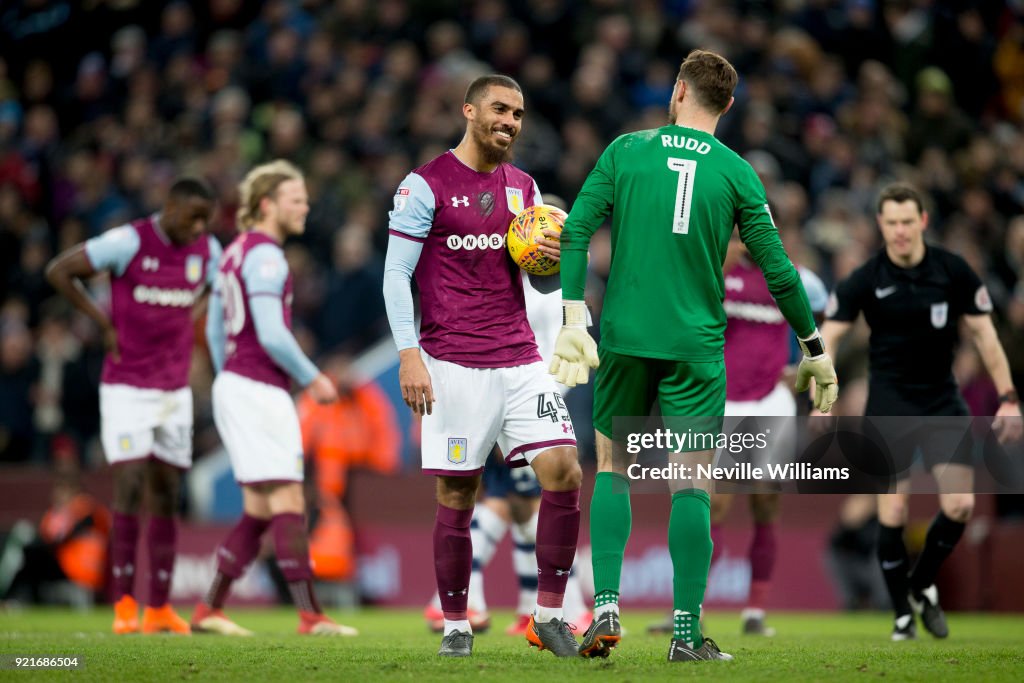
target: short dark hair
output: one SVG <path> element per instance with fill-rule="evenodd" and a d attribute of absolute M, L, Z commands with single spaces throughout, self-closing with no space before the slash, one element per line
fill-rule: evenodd
<path fill-rule="evenodd" d="M 187 177 L 176 180 L 169 189 L 168 197 L 178 199 L 186 199 L 194 197 L 198 197 L 211 202 L 215 201 L 215 195 L 209 184 L 204 180 L 192 177 Z"/>
<path fill-rule="evenodd" d="M 685 81 L 695 94 L 698 101 L 707 109 L 718 115 L 728 107 L 738 81 L 738 75 L 735 69 L 726 58 L 714 52 L 696 49 L 690 52 L 681 65 L 677 80 Z"/>
<path fill-rule="evenodd" d="M 472 81 L 467 89 L 464 102 L 470 104 L 475 104 L 481 99 L 488 88 L 494 86 L 508 88 L 516 91 L 522 93 L 522 89 L 518 83 L 512 78 L 508 76 L 500 74 L 491 74 L 479 77 Z"/>
<path fill-rule="evenodd" d="M 886 185 L 880 192 L 878 198 L 876 212 L 881 215 L 883 204 L 887 201 L 893 201 L 897 203 L 902 203 L 908 201 L 913 201 L 917 206 L 919 213 L 925 213 L 925 208 L 923 196 L 915 187 L 907 183 L 901 182 Z"/>

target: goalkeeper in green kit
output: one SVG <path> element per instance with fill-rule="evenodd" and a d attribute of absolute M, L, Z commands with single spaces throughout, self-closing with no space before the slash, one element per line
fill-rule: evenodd
<path fill-rule="evenodd" d="M 832 361 L 823 348 L 799 274 L 786 255 L 770 213 L 762 184 L 749 164 L 713 136 L 719 118 L 731 107 L 738 76 L 729 61 L 712 52 L 695 50 L 683 61 L 671 98 L 668 126 L 621 135 L 603 152 L 576 199 L 561 235 L 564 324 L 558 336 L 551 373 L 568 386 L 587 382 L 590 368 L 596 368 L 594 408 L 598 470 L 591 506 L 590 522 L 595 595 L 594 620 L 579 649 L 584 657 L 606 656 L 622 637 L 618 614 L 620 574 L 631 522 L 627 469 L 635 457 L 626 452 L 625 435 L 613 433 L 613 417 L 647 416 L 656 398 L 665 417 L 716 417 L 724 414 L 726 383 L 723 351 L 725 326 L 723 261 L 734 226 L 763 274 L 781 312 L 798 335 L 805 356 L 798 369 L 796 388 L 802 392 L 815 380 L 814 407 L 828 413 L 839 391 Z M 669 480 L 672 501 L 668 535 L 674 575 L 674 631 L 668 658 L 672 661 L 732 659 L 701 633 L 699 619 L 712 554 L 709 481 Z M 588 332 L 584 291 L 589 239 L 611 213 L 611 266 L 601 318 L 602 339 L 600 349 Z M 669 455 L 671 461 L 693 466 L 712 463 L 714 449 Z"/>

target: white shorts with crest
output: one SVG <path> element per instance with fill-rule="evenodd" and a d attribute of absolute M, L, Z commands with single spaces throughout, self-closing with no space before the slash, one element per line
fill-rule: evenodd
<path fill-rule="evenodd" d="M 101 440 L 108 464 L 119 464 L 153 457 L 181 469 L 190 469 L 192 460 L 193 410 L 192 393 L 189 387 L 169 391 L 118 384 L 101 384 L 99 393 L 101 420 Z"/>
<path fill-rule="evenodd" d="M 424 473 L 451 476 L 473 476 L 481 473 L 493 446 L 497 444 L 507 463 L 513 467 L 528 465 L 541 452 L 557 446 L 576 446 L 576 441 L 571 419 L 553 378 L 542 362 L 506 368 L 470 368 L 434 358 L 420 350 L 430 376 L 435 400 L 431 414 L 422 418 L 422 468 Z"/>

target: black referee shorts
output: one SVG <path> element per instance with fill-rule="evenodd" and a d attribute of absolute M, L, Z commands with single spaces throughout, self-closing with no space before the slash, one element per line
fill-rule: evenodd
<path fill-rule="evenodd" d="M 897 480 L 907 478 L 914 463 L 920 459 L 929 473 L 938 464 L 958 464 L 973 466 L 974 439 L 971 430 L 971 418 L 965 403 L 954 386 L 912 388 L 875 381 L 871 383 L 862 430 L 865 447 L 861 455 L 863 465 L 875 475 Z"/>

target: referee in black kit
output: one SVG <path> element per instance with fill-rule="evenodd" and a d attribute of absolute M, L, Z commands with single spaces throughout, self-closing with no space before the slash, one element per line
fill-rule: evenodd
<path fill-rule="evenodd" d="M 961 256 L 923 241 L 928 219 L 920 193 L 911 186 L 897 182 L 882 189 L 877 202 L 877 219 L 885 247 L 838 285 L 827 310 L 828 319 L 821 331 L 826 349 L 834 349 L 862 312 L 871 330 L 869 346 L 870 376 L 866 416 L 969 416 L 951 371 L 961 317 L 999 394 L 1000 404 L 993 426 L 1001 443 L 1020 439 L 1022 432 L 1018 394 L 1013 385 L 1007 359 L 989 315 L 992 305 L 985 287 Z M 909 467 L 898 469 L 897 493 L 878 495 L 879 534 L 878 557 L 896 613 L 892 641 L 916 638 L 913 612 L 919 615 L 925 628 L 936 638 L 946 638 L 948 630 L 934 583 L 939 567 L 957 544 L 972 513 L 974 473 L 968 448 L 964 448 L 945 431 L 919 430 L 892 450 L 909 465 L 915 445 L 920 445 L 926 465 L 938 483 L 940 508 L 927 533 L 925 548 L 911 571 L 902 535 L 907 518 L 910 488 Z"/>

